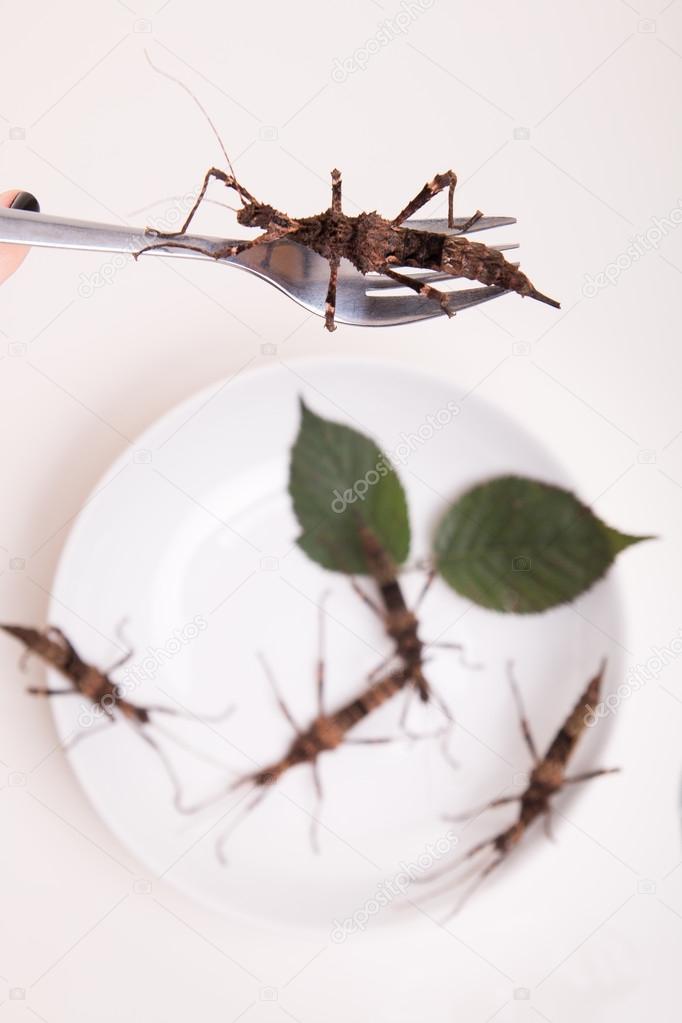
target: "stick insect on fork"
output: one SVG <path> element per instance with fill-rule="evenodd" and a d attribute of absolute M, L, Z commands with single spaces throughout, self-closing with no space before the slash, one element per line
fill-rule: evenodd
<path fill-rule="evenodd" d="M 433 282 L 463 278 L 528 296 L 556 308 L 560 304 L 538 291 L 524 273 L 506 259 L 499 249 L 469 240 L 465 235 L 483 216 L 479 210 L 467 220 L 458 234 L 436 232 L 406 226 L 406 222 L 431 199 L 446 189 L 448 193 L 448 229 L 454 229 L 454 196 L 458 176 L 451 169 L 435 175 L 391 221 L 374 211 L 351 216 L 343 212 L 341 173 L 337 168 L 331 171 L 331 203 L 328 209 L 312 216 L 294 218 L 267 203 L 261 202 L 238 180 L 224 145 L 205 110 L 184 83 L 152 65 L 158 71 L 182 86 L 199 105 L 217 137 L 229 170 L 211 167 L 206 173 L 196 200 L 179 230 L 172 232 L 149 231 L 150 244 L 139 251 L 136 256 L 155 248 L 186 248 L 217 259 L 233 257 L 253 247 L 287 239 L 309 249 L 329 263 L 329 278 L 325 314 L 325 327 L 334 331 L 338 272 L 341 259 L 346 258 L 361 274 L 378 273 L 426 298 L 434 300 L 448 316 L 455 314 L 448 293 L 433 286 Z M 262 230 L 258 237 L 228 244 L 208 252 L 183 239 L 213 180 L 221 182 L 226 188 L 235 192 L 241 205 L 236 211 L 237 221 L 243 226 Z M 429 280 L 417 279 L 403 272 L 404 268 L 416 268 L 434 275 Z"/>

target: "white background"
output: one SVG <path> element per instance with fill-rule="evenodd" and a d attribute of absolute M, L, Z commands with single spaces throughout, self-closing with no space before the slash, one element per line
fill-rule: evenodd
<path fill-rule="evenodd" d="M 0 78 L 0 176 L 3 186 L 33 190 L 45 211 L 132 224 L 170 215 L 221 155 L 205 123 L 185 93 L 148 68 L 143 50 L 195 90 L 215 119 L 247 188 L 293 214 L 313 212 L 328 205 L 330 168 L 343 170 L 346 210 L 397 211 L 431 174 L 452 166 L 459 174 L 458 210 L 517 215 L 524 267 L 540 289 L 563 300 L 561 314 L 512 296 L 456 319 L 374 333 L 344 327 L 328 337 L 317 320 L 258 282 L 217 267 L 166 262 L 115 265 L 95 255 L 36 252 L 0 294 L 0 406 L 3 410 L 0 599 L 3 619 L 43 622 L 55 567 L 71 523 L 104 469 L 155 418 L 194 390 L 266 361 L 320 353 L 377 354 L 437 372 L 495 403 L 541 437 L 603 517 L 631 532 L 655 533 L 662 539 L 628 552 L 616 570 L 627 610 L 625 665 L 641 666 L 678 636 L 682 451 L 677 318 L 682 237 L 674 226 L 651 227 L 680 209 L 682 6 L 679 0 L 540 2 L 423 5 L 388 45 L 366 44 L 404 8 L 387 0 L 289 4 L 66 2 L 3 6 Z M 682 712 L 677 663 L 673 660 L 620 706 L 605 758 L 626 768 L 622 777 L 587 788 L 557 825 L 557 844 L 543 847 L 538 875 L 510 871 L 483 918 L 474 907 L 444 930 L 423 919 L 411 928 L 379 928 L 336 947 L 324 936 L 244 926 L 204 910 L 152 878 L 152 894 L 137 895 L 132 884 L 144 873 L 93 815 L 58 749 L 48 708 L 23 695 L 15 645 L 2 641 L 2 917 L 0 1012 L 7 1020 L 179 1020 L 194 1015 L 226 1021 L 452 1018 L 549 1021 L 678 1019 L 682 877 L 678 813 Z M 202 215 L 204 228 L 231 234 L 231 214 L 214 206 Z M 613 284 L 590 289 L 585 283 L 617 263 Z M 646 236 L 637 259 L 627 253 L 635 235 Z M 332 78 L 337 58 L 348 71 L 344 82 Z"/>

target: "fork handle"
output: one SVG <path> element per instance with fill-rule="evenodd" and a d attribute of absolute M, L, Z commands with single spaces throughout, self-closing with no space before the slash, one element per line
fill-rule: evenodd
<path fill-rule="evenodd" d="M 110 253 L 136 253 L 147 246 L 155 244 L 155 238 L 143 229 L 89 222 L 19 210 L 0 208 L 0 243 L 20 244 L 43 247 L 98 251 Z M 239 243 L 236 239 L 183 235 L 182 239 L 183 245 L 194 245 L 206 250 L 206 254 L 183 248 L 168 246 L 151 249 L 143 255 L 167 255 L 208 259 L 221 248 Z"/>

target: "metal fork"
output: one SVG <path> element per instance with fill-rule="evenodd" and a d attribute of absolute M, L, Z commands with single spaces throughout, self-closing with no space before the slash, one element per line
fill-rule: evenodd
<path fill-rule="evenodd" d="M 153 241 L 144 229 L 102 224 L 3 208 L 0 212 L 0 243 L 132 254 L 139 252 Z M 343 259 L 339 269 L 335 320 L 347 324 L 367 326 L 386 326 L 410 323 L 444 315 L 440 304 L 406 289 L 380 274 L 363 275 Z M 324 315 L 329 273 L 328 263 L 314 252 L 291 241 L 281 241 L 255 246 L 236 256 L 217 260 L 226 265 L 247 271 L 273 285 L 300 305 L 318 315 Z M 160 256 L 194 259 L 212 259 L 211 253 L 233 241 L 223 238 L 185 235 L 182 240 L 206 250 L 207 255 L 176 247 L 150 249 L 144 256 Z M 455 312 L 476 306 L 506 293 L 505 289 L 495 286 L 478 286 L 450 292 L 450 309 Z M 459 233 L 468 220 L 461 218 L 451 230 L 444 219 L 408 220 L 404 227 L 451 234 Z M 471 233 L 517 223 L 514 217 L 482 217 L 471 228 Z M 403 272 L 424 283 L 452 280 L 447 274 L 405 267 Z M 501 250 L 516 248 L 515 244 L 492 246 Z"/>

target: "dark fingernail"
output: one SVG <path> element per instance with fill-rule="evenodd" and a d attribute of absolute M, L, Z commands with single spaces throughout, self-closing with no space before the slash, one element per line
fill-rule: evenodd
<path fill-rule="evenodd" d="M 10 209 L 16 209 L 39 213 L 40 211 L 40 206 L 38 200 L 32 194 L 25 191 L 20 191 L 11 204 Z"/>

